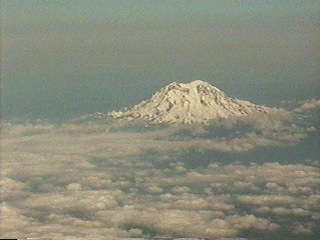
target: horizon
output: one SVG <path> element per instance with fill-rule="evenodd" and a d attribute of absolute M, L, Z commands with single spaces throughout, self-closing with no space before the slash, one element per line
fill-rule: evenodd
<path fill-rule="evenodd" d="M 214 0 L 198 2 L 173 1 L 97 1 L 89 2 L 82 0 L 76 2 L 31 0 L 27 2 L 6 0 L 1 2 L 2 49 L 1 56 L 1 118 L 8 120 L 37 118 L 60 122 L 87 114 L 119 109 L 146 99 L 161 87 L 173 82 L 182 82 L 201 79 L 221 89 L 234 98 L 242 99 L 268 106 L 278 106 L 281 101 L 302 101 L 319 97 L 319 65 L 318 16 L 320 9 L 318 2 L 314 0 L 303 2 L 297 0 L 276 2 L 242 1 L 224 3 Z"/>

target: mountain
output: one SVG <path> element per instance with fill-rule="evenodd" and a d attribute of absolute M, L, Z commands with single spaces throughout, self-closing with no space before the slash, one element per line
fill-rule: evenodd
<path fill-rule="evenodd" d="M 108 114 L 114 118 L 127 119 L 127 120 L 140 119 L 154 124 L 167 123 L 205 123 L 212 119 L 219 118 L 227 118 L 231 116 L 241 116 L 256 112 L 269 112 L 270 108 L 253 104 L 247 101 L 235 99 L 226 96 L 224 92 L 206 82 L 200 80 L 196 80 L 189 83 L 176 83 L 174 82 L 164 87 L 154 94 L 149 100 L 143 101 L 129 109 L 125 109 L 122 111 L 113 111 Z"/>

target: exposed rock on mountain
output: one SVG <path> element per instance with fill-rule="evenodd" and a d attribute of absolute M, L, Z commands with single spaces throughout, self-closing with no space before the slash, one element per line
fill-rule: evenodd
<path fill-rule="evenodd" d="M 108 114 L 115 118 L 120 118 L 129 120 L 136 119 L 141 119 L 155 124 L 166 123 L 205 123 L 212 119 L 219 118 L 227 118 L 230 116 L 238 116 L 247 115 L 254 112 L 268 112 L 270 108 L 253 104 L 247 101 L 240 100 L 227 97 L 224 92 L 206 82 L 199 80 L 197 80 L 186 84 L 182 83 L 172 83 L 164 87 L 158 92 L 153 95 L 149 100 L 143 101 L 129 109 L 125 109 L 118 112 L 114 111 Z"/>

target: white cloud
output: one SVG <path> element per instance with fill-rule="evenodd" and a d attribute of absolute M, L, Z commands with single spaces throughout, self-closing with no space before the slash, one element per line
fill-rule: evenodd
<path fill-rule="evenodd" d="M 98 238 L 145 237 L 152 235 L 194 237 L 205 236 L 212 237 L 232 237 L 242 235 L 249 231 L 256 233 L 278 233 L 287 232 L 301 236 L 313 234 L 313 224 L 320 218 L 318 212 L 320 173 L 317 165 L 268 163 L 245 165 L 238 163 L 223 164 L 223 161 L 212 162 L 207 166 L 190 169 L 184 160 L 171 153 L 175 149 L 181 152 L 181 148 L 187 149 L 192 146 L 197 146 L 218 151 L 242 152 L 259 147 L 278 145 L 286 135 L 295 138 L 284 140 L 289 142 L 297 140 L 295 134 L 304 134 L 300 127 L 292 125 L 282 125 L 276 120 L 269 119 L 257 124 L 266 131 L 262 134 L 252 133 L 231 138 L 205 139 L 193 139 L 185 141 L 154 140 L 154 133 L 110 133 L 97 126 L 88 126 L 83 129 L 76 125 L 51 126 L 15 125 L 7 126 L 2 139 L 2 177 L 0 181 L 2 189 L 2 199 L 5 203 L 1 206 L 3 219 L 0 225 L 5 231 L 5 237 L 26 235 L 32 237 L 94 237 Z M 295 217 L 297 224 L 290 229 L 287 216 Z M 282 129 L 280 133 L 275 133 L 272 123 L 277 125 L 276 129 Z M 202 129 L 197 129 L 195 136 L 203 133 Z"/>
<path fill-rule="evenodd" d="M 306 110 L 315 109 L 316 109 L 320 108 L 320 100 L 312 99 L 313 100 L 308 100 L 304 102 L 302 102 L 300 106 L 298 108 L 294 109 L 294 111 L 299 112 Z"/>

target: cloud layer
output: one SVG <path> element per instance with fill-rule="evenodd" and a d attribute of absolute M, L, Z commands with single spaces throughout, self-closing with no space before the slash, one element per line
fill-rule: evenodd
<path fill-rule="evenodd" d="M 318 131 L 304 126 L 295 121 L 291 113 L 279 111 L 269 115 L 229 120 L 225 122 L 213 122 L 207 126 L 178 127 L 176 126 L 145 132 L 114 131 L 117 127 L 123 129 L 123 124 L 63 124 L 58 126 L 49 124 L 4 124 L 2 141 L 1 214 L 1 231 L 4 237 L 33 237 L 124 238 L 164 236 L 181 237 L 257 237 L 263 234 L 273 237 L 287 236 L 304 238 L 317 236 L 319 232 L 320 210 L 320 182 L 319 159 L 314 159 L 284 162 L 281 155 L 271 162 L 251 161 L 237 161 L 241 156 L 264 149 L 284 148 L 293 145 L 299 148 L 310 132 Z M 233 161 L 226 161 L 224 153 L 234 156 Z"/>

